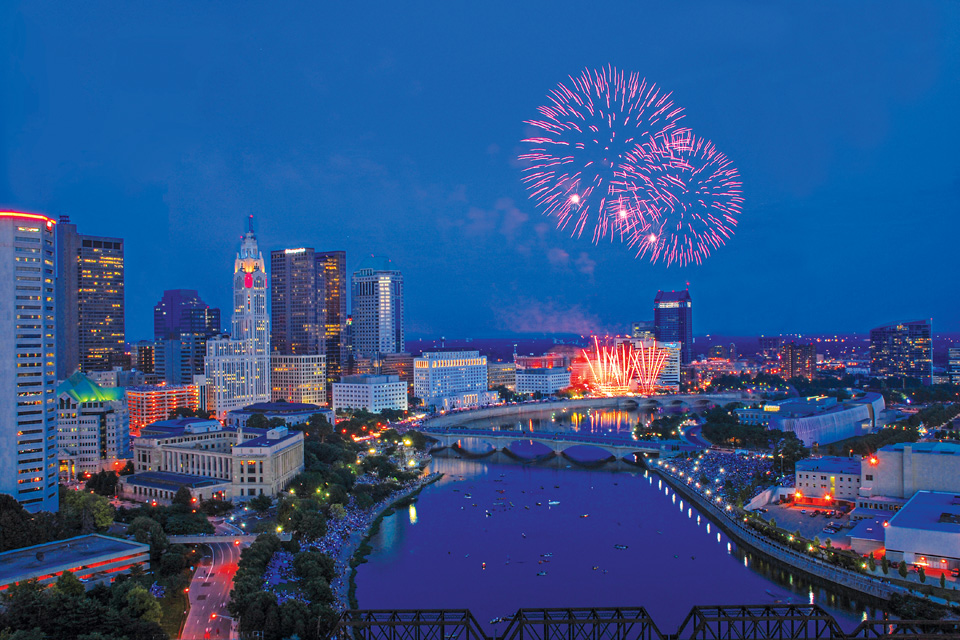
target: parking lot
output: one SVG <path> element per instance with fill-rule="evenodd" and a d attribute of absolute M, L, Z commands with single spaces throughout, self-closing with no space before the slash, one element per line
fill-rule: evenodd
<path fill-rule="evenodd" d="M 759 514 L 767 521 L 774 519 L 778 528 L 793 533 L 799 531 L 803 538 L 811 540 L 818 537 L 822 543 L 829 538 L 833 547 L 845 549 L 850 548 L 850 540 L 846 533 L 853 527 L 848 515 L 841 515 L 835 516 L 823 515 L 824 511 L 817 507 L 795 507 L 791 504 L 785 505 L 777 505 L 771 504 L 766 506 L 767 512 Z M 829 533 L 822 530 L 832 523 L 842 527 L 838 533 Z M 822 515 L 811 516 L 818 509 Z"/>

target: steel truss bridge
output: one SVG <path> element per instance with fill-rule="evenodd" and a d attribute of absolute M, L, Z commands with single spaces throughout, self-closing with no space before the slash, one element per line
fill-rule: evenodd
<path fill-rule="evenodd" d="M 817 605 L 734 605 L 694 607 L 674 633 L 661 631 L 644 608 L 583 608 L 519 609 L 514 616 L 501 620 L 506 626 L 502 632 L 490 633 L 481 626 L 469 610 L 350 610 L 342 615 L 333 636 L 337 640 L 724 640 L 788 639 L 807 640 L 825 638 L 846 639 L 863 638 L 960 638 L 960 621 L 865 620 L 850 632 L 844 632 L 834 618 Z"/>

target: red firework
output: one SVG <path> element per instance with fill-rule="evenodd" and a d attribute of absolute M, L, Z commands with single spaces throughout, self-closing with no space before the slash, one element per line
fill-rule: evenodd
<path fill-rule="evenodd" d="M 668 351 L 659 347 L 654 343 L 648 344 L 640 343 L 636 349 L 632 343 L 623 343 L 616 347 L 600 346 L 596 336 L 593 353 L 582 351 L 589 367 L 594 388 L 599 392 L 608 395 L 623 395 L 629 393 L 635 383 L 639 393 L 647 395 L 653 393 L 665 365 Z"/>

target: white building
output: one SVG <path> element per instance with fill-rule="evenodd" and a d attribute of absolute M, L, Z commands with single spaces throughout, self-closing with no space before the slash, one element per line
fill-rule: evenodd
<path fill-rule="evenodd" d="M 213 419 L 182 418 L 155 423 L 143 429 L 140 437 L 135 440 L 133 450 L 135 474 L 120 477 L 120 492 L 125 497 L 140 501 L 168 503 L 181 487 L 187 487 L 197 500 L 219 499 L 244 501 L 257 495 L 276 496 L 304 467 L 303 433 L 282 427 L 271 429 L 236 428 L 222 425 Z"/>
<path fill-rule="evenodd" d="M 516 392 L 526 394 L 540 393 L 547 396 L 570 386 L 571 375 L 567 368 L 559 368 L 536 369 L 516 369 Z"/>
<path fill-rule="evenodd" d="M 57 441 L 61 470 L 70 478 L 76 478 L 81 473 L 87 472 L 94 473 L 104 470 L 118 470 L 121 465 L 120 458 L 128 458 L 129 438 L 129 413 L 123 388 L 103 388 L 78 371 L 57 387 L 58 435 Z"/>
<path fill-rule="evenodd" d="M 432 404 L 439 411 L 448 411 L 454 409 L 471 409 L 496 404 L 499 400 L 498 393 L 493 391 L 454 393 L 440 398 L 436 398 Z"/>
<path fill-rule="evenodd" d="M 371 256 L 363 261 L 352 275 L 351 283 L 352 297 L 352 349 L 354 355 L 375 355 L 381 353 L 400 353 L 404 351 L 404 307 L 403 276 L 387 258 Z"/>
<path fill-rule="evenodd" d="M 952 569 L 960 567 L 960 497 L 953 493 L 918 491 L 889 521 L 885 531 L 885 546 L 887 558 L 892 561 L 903 562 L 939 569 Z"/>
<path fill-rule="evenodd" d="M 807 500 L 832 502 L 838 500 L 854 503 L 858 497 L 861 484 L 861 465 L 859 459 L 830 456 L 800 460 L 796 464 L 796 500 L 801 503 Z"/>
<path fill-rule="evenodd" d="M 341 409 L 363 409 L 372 413 L 378 413 L 385 409 L 407 410 L 407 385 L 395 375 L 355 375 L 353 376 L 344 376 L 339 383 L 334 383 L 332 392 L 333 396 L 332 407 L 334 411 Z"/>
<path fill-rule="evenodd" d="M 259 402 L 269 401 L 271 396 L 270 336 L 266 297 L 268 278 L 263 257 L 259 250 L 252 226 L 244 236 L 236 260 L 233 280 L 234 306 L 231 338 L 208 339 L 205 366 L 206 393 L 209 407 L 221 420 L 231 410 Z"/>
<path fill-rule="evenodd" d="M 680 383 L 680 372 L 682 344 L 679 342 L 657 342 L 656 346 L 667 351 L 667 357 L 662 371 L 658 379 L 658 386 L 662 388 L 678 391 Z"/>
<path fill-rule="evenodd" d="M 478 394 L 476 398 L 488 390 L 487 375 L 487 356 L 481 356 L 478 351 L 451 351 L 449 352 L 425 352 L 419 357 L 414 359 L 414 395 L 422 399 L 426 406 L 433 405 L 439 407 L 444 404 L 443 398 L 459 397 L 463 394 Z"/>
<path fill-rule="evenodd" d="M 274 402 L 283 401 L 294 403 L 321 405 L 326 404 L 326 355 L 286 355 L 272 354 L 270 358 L 271 362 L 271 380 L 272 392 L 271 397 Z"/>
<path fill-rule="evenodd" d="M 0 350 L 0 492 L 10 495 L 30 511 L 58 511 L 58 468 L 57 459 L 55 343 L 55 283 L 54 220 L 42 215 L 5 211 L 0 211 Z"/>
<path fill-rule="evenodd" d="M 960 495 L 960 445 L 946 442 L 918 442 L 914 443 L 900 443 L 883 447 L 872 455 L 864 457 L 861 462 L 861 487 L 857 502 L 857 509 L 854 513 L 862 517 L 867 517 L 874 513 L 887 513 L 897 511 L 919 491 L 945 492 Z"/>

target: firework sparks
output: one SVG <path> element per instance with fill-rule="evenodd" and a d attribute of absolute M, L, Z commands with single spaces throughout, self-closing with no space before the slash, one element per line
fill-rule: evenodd
<path fill-rule="evenodd" d="M 680 137 L 674 136 L 668 142 L 664 136 L 646 143 L 643 150 L 628 154 L 632 162 L 625 163 L 625 184 L 654 184 L 653 189 L 642 188 L 644 196 L 650 198 L 656 213 L 648 217 L 648 225 L 630 221 L 628 244 L 637 251 L 637 257 L 648 256 L 651 262 L 663 261 L 668 265 L 700 264 L 733 235 L 744 200 L 738 172 L 730 160 L 709 141 L 691 135 Z"/>
<path fill-rule="evenodd" d="M 586 70 L 549 92 L 549 104 L 539 107 L 539 118 L 525 122 L 538 130 L 536 135 L 522 141 L 530 148 L 519 156 L 525 166 L 523 180 L 532 198 L 545 214 L 556 218 L 558 228 L 565 229 L 572 225 L 571 234 L 579 237 L 592 222 L 593 241 L 620 236 L 623 240 L 630 229 L 650 224 L 645 220 L 649 213 L 646 194 L 634 184 L 619 184 L 628 170 L 628 154 L 637 151 L 641 145 L 676 128 L 683 112 L 664 91 L 634 73 L 627 74 L 612 67 L 596 71 Z M 638 177 L 643 172 L 631 172 Z"/>
<path fill-rule="evenodd" d="M 614 347 L 600 346 L 598 339 L 594 336 L 594 348 L 592 353 L 582 352 L 587 361 L 594 387 L 598 391 L 606 395 L 623 395 L 629 393 L 635 384 L 639 392 L 646 395 L 653 393 L 666 363 L 668 351 L 660 348 L 654 343 L 648 345 L 641 343 L 637 349 L 630 343 L 624 343 Z"/>

